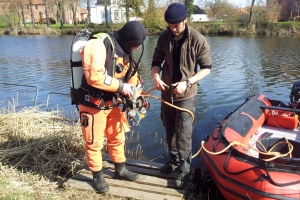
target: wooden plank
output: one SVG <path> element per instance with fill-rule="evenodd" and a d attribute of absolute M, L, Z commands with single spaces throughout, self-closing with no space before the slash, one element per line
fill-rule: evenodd
<path fill-rule="evenodd" d="M 145 168 L 149 169 L 149 168 L 158 170 L 156 171 L 151 171 L 151 174 L 148 175 L 150 175 L 153 173 L 161 177 L 168 178 L 176 178 L 177 175 L 179 175 L 175 172 L 174 172 L 169 175 L 164 175 L 159 172 L 159 169 L 165 164 L 151 162 L 149 161 L 136 160 L 127 158 L 126 163 L 126 165 L 129 169 L 131 165 L 132 166 L 135 166 L 141 168 Z M 108 154 L 103 154 L 103 163 L 104 163 L 108 166 L 103 168 L 109 168 L 114 169 L 114 165 L 112 164 L 113 162 Z M 192 175 L 194 174 L 194 170 L 191 170 L 190 174 Z M 142 170 L 138 170 L 140 171 L 141 174 L 142 172 Z M 136 168 L 132 168 L 133 170 Z M 104 164 L 102 165 L 104 166 L 105 164 Z M 157 172 L 159 173 L 156 173 Z"/>
<path fill-rule="evenodd" d="M 164 164 L 152 162 L 148 161 L 138 160 L 127 158 L 126 159 L 126 165 L 130 165 L 142 167 L 148 168 L 159 169 L 163 166 L 164 166 Z M 103 154 L 102 157 L 102 159 L 107 161 L 111 163 L 113 162 L 108 154 Z"/>
<path fill-rule="evenodd" d="M 110 188 L 109 190 L 109 194 L 120 197 L 151 200 L 149 199 L 176 200 L 183 199 L 185 192 L 186 191 L 177 189 L 176 188 L 174 179 L 177 177 L 177 173 L 165 174 L 161 174 L 159 170 L 164 164 L 155 163 L 147 161 L 134 160 L 132 159 L 127 159 L 126 166 L 129 170 L 140 174 L 139 179 L 133 182 L 122 180 L 114 179 L 115 169 L 111 159 L 108 155 L 103 155 L 103 168 L 104 176 Z M 80 189 L 93 190 L 92 183 L 92 173 L 87 166 L 75 174 L 76 175 L 63 184 L 68 187 L 72 187 Z"/>
<path fill-rule="evenodd" d="M 109 194 L 112 194 L 113 196 L 130 198 L 147 200 L 151 200 L 155 199 L 160 200 L 180 200 L 184 198 L 182 197 L 177 196 L 162 194 L 157 194 L 155 193 L 142 191 L 136 190 L 132 188 L 118 187 L 113 185 L 109 185 Z M 76 179 L 69 179 L 65 184 L 66 187 L 70 187 L 85 190 L 93 190 L 92 184 L 91 182 L 75 180 Z"/>
<path fill-rule="evenodd" d="M 139 161 L 131 159 L 126 161 L 126 168 L 131 171 L 141 174 L 159 177 L 161 178 L 172 179 L 176 179 L 178 175 L 176 172 L 175 172 L 168 174 L 163 174 L 159 172 L 160 167 L 157 166 L 164 166 L 161 164 L 155 163 L 153 164 L 150 162 L 145 161 L 140 163 L 139 162 L 141 161 L 137 160 Z M 112 164 L 105 162 L 107 163 L 103 164 L 103 168 L 107 168 L 114 169 L 114 167 Z M 106 160 L 102 162 L 109 161 L 107 162 L 112 162 L 110 159 L 104 158 L 108 160 Z"/>
<path fill-rule="evenodd" d="M 141 174 L 140 175 L 139 180 L 135 181 L 141 184 L 146 184 L 150 185 L 163 187 L 166 188 L 166 187 L 171 188 L 176 188 L 175 183 L 175 181 L 171 179 L 161 178 L 154 176 L 149 176 Z M 88 179 L 92 179 L 92 173 L 89 171 L 84 169 L 80 171 L 75 174 L 74 178 L 83 180 L 84 178 L 86 181 L 86 178 L 85 177 L 87 177 Z M 106 178 L 113 179 L 114 177 L 114 170 L 108 169 L 104 169 L 104 177 Z M 86 176 L 84 177 L 83 177 L 81 176 Z"/>
<path fill-rule="evenodd" d="M 107 182 L 110 186 L 123 187 L 130 188 L 142 191 L 152 192 L 155 191 L 155 193 L 164 194 L 168 194 L 170 195 L 182 197 L 184 193 L 184 190 L 179 190 L 171 188 L 166 188 L 166 180 L 164 179 L 159 180 L 156 177 L 152 177 L 140 175 L 139 179 L 133 182 L 132 182 L 124 180 L 113 179 L 110 175 L 109 177 L 105 176 Z M 73 179 L 76 179 L 82 181 L 92 181 L 92 174 L 85 170 L 81 171 L 75 175 Z M 159 182 L 162 184 L 154 183 L 155 182 L 152 178 L 155 178 L 157 182 Z M 165 184 L 161 183 L 165 181 Z"/>

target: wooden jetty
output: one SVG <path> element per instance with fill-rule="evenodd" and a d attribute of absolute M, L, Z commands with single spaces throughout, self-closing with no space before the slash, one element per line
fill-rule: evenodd
<path fill-rule="evenodd" d="M 141 174 L 138 180 L 134 182 L 127 181 L 114 179 L 114 166 L 111 159 L 108 155 L 103 155 L 103 163 L 104 175 L 109 186 L 109 194 L 110 194 L 116 197 L 137 199 L 148 200 L 179 200 L 184 199 L 185 194 L 184 190 L 175 189 L 175 180 L 178 173 L 164 174 L 160 174 L 159 169 L 164 165 L 157 163 L 137 160 L 131 159 L 127 159 L 126 165 L 129 170 Z M 64 186 L 67 187 L 77 188 L 83 190 L 93 190 L 92 183 L 92 174 L 90 170 L 86 167 L 78 172 L 71 178 L 65 182 Z"/>

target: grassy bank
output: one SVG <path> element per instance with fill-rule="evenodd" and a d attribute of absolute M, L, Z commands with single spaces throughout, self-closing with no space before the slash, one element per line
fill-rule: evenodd
<path fill-rule="evenodd" d="M 189 23 L 191 26 L 200 32 L 205 35 L 248 35 L 282 35 L 289 36 L 300 35 L 300 21 L 296 22 L 288 22 L 266 23 L 260 23 L 247 25 L 243 23 L 239 22 L 217 22 Z M 109 32 L 117 30 L 123 26 L 123 24 L 112 24 L 112 23 L 107 26 L 103 24 L 90 24 L 88 27 L 87 24 L 78 24 L 76 29 L 73 24 L 64 24 L 62 28 L 59 24 L 51 24 L 49 28 L 44 24 L 37 24 L 33 28 L 31 24 L 27 24 L 26 27 L 22 26 L 13 26 L 0 18 L 0 35 L 67 35 L 71 35 L 81 30 L 86 28 L 91 31 L 102 32 Z M 163 24 L 151 29 L 145 27 L 148 35 L 158 35 L 168 25 L 164 22 Z"/>

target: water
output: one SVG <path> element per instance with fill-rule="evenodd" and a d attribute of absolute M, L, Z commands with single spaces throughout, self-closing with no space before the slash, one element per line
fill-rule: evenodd
<path fill-rule="evenodd" d="M 197 151 L 205 135 L 210 133 L 224 118 L 248 97 L 254 94 L 261 93 L 265 94 L 269 97 L 288 103 L 290 90 L 294 82 L 300 79 L 299 48 L 300 38 L 294 37 L 206 37 L 211 47 L 211 54 L 213 65 L 211 74 L 199 83 L 198 102 L 195 115 L 193 138 L 193 154 Z M 0 107 L 6 106 L 8 102 L 18 102 L 20 107 L 38 105 L 43 109 L 62 109 L 67 116 L 72 116 L 76 111 L 76 107 L 72 105 L 68 95 L 70 84 L 70 69 L 69 65 L 70 47 L 73 37 L 69 36 L 0 36 L 0 67 L 1 71 L 0 76 Z M 141 126 L 133 128 L 131 132 L 127 134 L 126 152 L 130 155 L 140 157 L 158 162 L 165 162 L 167 153 L 165 145 L 164 129 L 160 117 L 160 101 L 150 98 L 151 109 L 147 113 L 146 118 L 141 121 Z M 151 63 L 152 55 L 158 36 L 149 36 L 145 42 L 145 48 L 140 72 L 145 82 L 145 92 L 153 88 L 153 80 L 151 74 Z M 200 160 L 197 156 L 193 161 L 193 166 L 198 165 Z M 151 94 L 160 97 L 160 93 L 154 90 Z M 136 58 L 141 51 L 135 52 Z"/>

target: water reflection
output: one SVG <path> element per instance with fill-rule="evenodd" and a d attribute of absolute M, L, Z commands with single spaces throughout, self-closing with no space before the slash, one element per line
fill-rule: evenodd
<path fill-rule="evenodd" d="M 288 103 L 290 90 L 295 80 L 300 80 L 299 48 L 300 38 L 262 37 L 206 37 L 211 47 L 211 54 L 213 65 L 211 74 L 203 80 L 198 83 L 199 91 L 197 96 L 198 100 L 195 116 L 193 138 L 193 152 L 197 151 L 205 135 L 210 133 L 225 116 L 243 102 L 245 98 L 257 93 L 263 93 L 270 97 Z M 14 84 L 34 86 L 38 88 L 38 95 L 37 104 L 43 104 L 42 108 L 46 109 L 47 98 L 49 109 L 62 109 L 68 114 L 76 111 L 76 107 L 72 105 L 68 96 L 70 84 L 70 70 L 69 66 L 70 48 L 73 36 L 0 36 L 1 45 L 0 64 L 1 71 L 0 76 L 1 95 L 0 106 L 4 106 L 3 102 L 10 101 L 16 97 L 19 101 L 21 106 L 32 106 L 35 100 L 35 87 L 18 86 Z M 167 153 L 164 143 L 164 130 L 160 118 L 160 101 L 150 98 L 151 108 L 148 112 L 146 118 L 141 121 L 141 126 L 133 128 L 127 136 L 126 152 L 130 154 L 135 154 L 157 162 L 164 162 Z M 152 56 L 157 38 L 156 36 L 151 36 L 146 39 L 140 72 L 145 82 L 145 91 L 150 90 L 153 86 L 153 81 L 151 75 L 151 66 Z M 141 48 L 134 53 L 137 59 L 142 50 Z M 154 91 L 150 94 L 160 97 L 159 91 Z M 199 158 L 194 158 L 194 164 L 199 163 Z"/>

